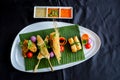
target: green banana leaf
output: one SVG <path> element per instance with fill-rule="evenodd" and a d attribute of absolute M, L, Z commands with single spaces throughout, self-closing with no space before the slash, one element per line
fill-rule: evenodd
<path fill-rule="evenodd" d="M 61 59 L 60 64 L 58 64 L 56 57 L 50 58 L 50 60 L 52 64 L 52 66 L 57 66 L 66 64 L 82 60 L 86 59 L 85 58 L 83 50 L 83 48 L 75 53 L 72 53 L 71 50 L 69 43 L 67 41 L 67 44 L 63 47 L 65 47 L 65 51 L 60 54 L 62 54 L 62 58 Z M 81 43 L 80 34 L 80 32 L 78 28 L 80 27 L 77 25 L 71 25 L 69 26 L 65 26 L 58 28 L 60 35 L 61 36 L 66 38 L 67 39 L 71 37 L 78 36 L 78 37 L 80 40 Z M 30 39 L 30 37 L 34 35 L 35 36 L 39 34 L 44 40 L 47 34 L 48 35 L 52 32 L 54 32 L 54 28 L 52 28 L 50 29 L 40 30 L 32 32 L 20 34 L 19 36 L 21 41 L 23 41 L 25 39 Z M 24 58 L 25 70 L 33 70 L 38 61 L 37 58 L 38 52 L 34 53 L 34 55 L 31 59 L 27 58 Z M 39 65 L 38 69 L 45 68 L 46 68 L 50 67 L 47 59 L 42 59 Z"/>

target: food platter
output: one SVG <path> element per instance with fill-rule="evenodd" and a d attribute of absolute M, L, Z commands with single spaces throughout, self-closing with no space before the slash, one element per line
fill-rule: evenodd
<path fill-rule="evenodd" d="M 21 71 L 26 72 L 34 72 L 31 70 L 26 71 L 25 68 L 24 63 L 24 59 L 22 55 L 21 54 L 21 49 L 19 45 L 20 40 L 19 38 L 19 34 L 23 33 L 32 32 L 39 30 L 50 29 L 48 28 L 53 28 L 53 22 L 51 21 L 48 21 L 44 22 L 40 22 L 29 25 L 22 29 L 17 35 L 18 36 L 16 36 L 11 49 L 11 54 L 10 59 L 11 57 L 11 62 L 14 68 Z M 81 35 L 85 33 L 89 34 L 90 38 L 91 36 L 92 42 L 92 48 L 87 50 L 88 49 L 86 49 L 83 47 L 85 58 L 84 60 L 79 61 L 66 64 L 57 66 L 53 66 L 54 70 L 58 70 L 63 69 L 74 66 L 83 62 L 87 60 L 96 54 L 99 49 L 100 49 L 101 43 L 100 39 L 97 34 L 90 30 L 84 27 L 80 26 L 79 25 L 80 33 Z M 74 24 L 62 22 L 57 22 L 57 26 L 60 27 L 65 26 L 72 25 Z M 51 71 L 50 68 L 41 68 L 43 69 L 38 69 L 37 72 L 46 72 Z"/>

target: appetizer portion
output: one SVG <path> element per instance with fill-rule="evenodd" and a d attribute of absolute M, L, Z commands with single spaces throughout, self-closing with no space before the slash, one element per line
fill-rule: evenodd
<path fill-rule="evenodd" d="M 49 59 L 50 57 L 50 56 L 45 43 L 44 42 L 44 41 L 40 35 L 37 35 L 37 45 L 40 50 L 39 54 L 40 52 L 45 58 Z"/>
<path fill-rule="evenodd" d="M 74 36 L 74 38 L 69 38 L 68 41 L 71 47 L 72 52 L 74 52 L 74 53 L 78 51 L 79 50 L 83 49 L 82 48 L 81 44 L 77 36 Z"/>
<path fill-rule="evenodd" d="M 37 57 L 38 61 L 37 65 L 35 66 L 34 73 L 36 71 L 39 65 L 40 61 L 42 58 L 46 58 L 48 61 L 50 65 L 52 72 L 53 70 L 50 60 L 50 55 L 46 46 L 45 42 L 49 43 L 48 42 L 48 35 L 45 39 L 44 41 L 40 35 L 37 35 L 37 45 L 39 48 L 40 49 Z"/>
<path fill-rule="evenodd" d="M 73 38 L 69 38 L 68 41 L 70 44 L 72 52 L 77 52 L 77 49 L 74 41 Z"/>
<path fill-rule="evenodd" d="M 56 57 L 59 64 L 60 64 L 61 56 L 60 48 L 60 44 L 59 40 L 60 36 L 57 26 L 57 24 L 54 20 L 53 23 L 53 24 L 55 32 L 50 33 L 50 45 Z"/>
<path fill-rule="evenodd" d="M 81 37 L 82 42 L 84 47 L 86 48 L 84 49 L 89 49 L 93 46 L 91 46 L 92 42 L 92 40 L 88 34 L 84 33 Z"/>
<path fill-rule="evenodd" d="M 34 44 L 36 43 L 34 43 L 30 40 L 24 40 L 22 44 L 21 42 L 22 53 L 23 57 L 27 57 L 27 53 L 30 51 L 34 53 L 37 51 L 37 46 Z"/>
<path fill-rule="evenodd" d="M 46 68 L 50 67 L 51 71 L 54 71 L 53 66 L 63 65 L 64 64 L 71 63 L 71 61 L 74 62 L 79 60 L 83 60 L 85 57 L 84 58 L 84 53 L 82 48 L 80 39 L 77 37 L 80 36 L 78 28 L 78 26 L 74 25 L 74 27 L 65 27 L 57 28 L 57 26 L 56 22 L 53 22 L 54 28 L 45 30 L 41 30 L 39 31 L 33 32 L 22 34 L 20 35 L 21 41 L 21 48 L 22 54 L 24 58 L 25 64 L 25 70 L 33 70 L 35 73 L 37 70 L 38 69 Z M 72 33 L 71 35 L 67 34 L 71 32 Z M 74 29 L 74 31 L 70 31 L 73 29 Z M 67 33 L 65 32 L 68 31 Z M 76 33 L 73 32 L 75 31 Z M 74 53 L 76 54 L 73 54 Z M 79 54 L 80 53 L 82 54 Z"/>
<path fill-rule="evenodd" d="M 57 59 L 58 63 L 60 63 L 61 57 L 60 48 L 59 37 L 59 33 L 57 32 L 52 32 L 50 35 L 50 45 L 53 50 L 53 52 L 54 52 Z"/>
<path fill-rule="evenodd" d="M 77 36 L 73 36 L 75 37 L 73 38 L 75 42 L 77 50 L 83 49 L 82 48 L 80 42 Z"/>

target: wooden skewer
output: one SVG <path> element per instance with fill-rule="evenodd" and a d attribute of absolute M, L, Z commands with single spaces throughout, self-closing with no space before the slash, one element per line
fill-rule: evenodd
<path fill-rule="evenodd" d="M 53 19 L 53 23 L 55 31 L 58 32 L 56 20 L 55 22 L 55 19 Z"/>
<path fill-rule="evenodd" d="M 39 59 L 36 66 L 35 66 L 34 71 L 35 73 L 37 69 L 41 60 Z"/>
<path fill-rule="evenodd" d="M 52 65 L 50 61 L 50 59 L 46 59 L 48 60 L 52 73 L 54 71 Z M 38 60 L 38 62 L 34 69 L 34 71 L 35 73 L 37 69 L 41 60 Z"/>
<path fill-rule="evenodd" d="M 54 71 L 52 65 L 50 61 L 50 59 L 48 59 L 49 64 L 52 72 Z"/>

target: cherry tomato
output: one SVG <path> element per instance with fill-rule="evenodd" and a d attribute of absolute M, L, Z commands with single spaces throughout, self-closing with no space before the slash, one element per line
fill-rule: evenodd
<path fill-rule="evenodd" d="M 32 52 L 28 52 L 27 55 L 28 58 L 32 58 L 33 57 L 33 53 Z"/>
<path fill-rule="evenodd" d="M 92 48 L 91 47 L 91 45 L 92 44 L 89 43 L 85 44 L 85 48 L 88 49 Z"/>
<path fill-rule="evenodd" d="M 63 52 L 64 50 L 64 46 L 60 46 L 60 52 Z"/>

